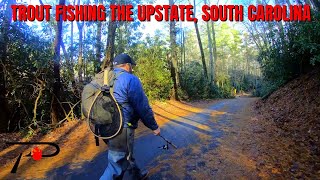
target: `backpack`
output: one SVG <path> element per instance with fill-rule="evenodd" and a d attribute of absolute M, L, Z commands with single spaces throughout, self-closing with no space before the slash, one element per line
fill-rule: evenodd
<path fill-rule="evenodd" d="M 122 114 L 119 105 L 113 95 L 113 88 L 117 79 L 123 72 L 115 73 L 112 68 L 106 68 L 105 70 L 97 74 L 89 84 L 85 85 L 81 97 L 81 106 L 82 112 L 86 120 L 87 120 L 90 131 L 95 135 L 97 142 L 98 138 L 109 139 L 117 135 L 120 131 L 122 127 Z"/>

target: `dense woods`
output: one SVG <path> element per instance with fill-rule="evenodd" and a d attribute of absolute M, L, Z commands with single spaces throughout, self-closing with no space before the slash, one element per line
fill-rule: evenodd
<path fill-rule="evenodd" d="M 201 21 L 197 23 L 161 22 L 162 28 L 157 30 L 152 34 L 145 32 L 143 27 L 151 25 L 150 23 L 113 21 L 108 16 L 107 21 L 97 22 L 57 22 L 53 20 L 49 22 L 11 22 L 11 5 L 17 3 L 13 0 L 6 0 L 1 2 L 0 23 L 0 62 L 0 132 L 9 132 L 23 130 L 31 134 L 37 129 L 44 131 L 57 127 L 65 121 L 81 118 L 80 105 L 80 96 L 83 86 L 91 80 L 95 73 L 110 65 L 115 55 L 124 52 L 132 56 L 138 64 L 134 72 L 141 80 L 147 95 L 152 100 L 162 100 L 169 99 L 184 100 L 218 98 L 232 98 L 239 92 L 250 92 L 255 95 L 265 97 L 285 83 L 303 73 L 311 71 L 315 66 L 319 66 L 320 58 L 320 43 L 319 3 L 315 1 L 297 1 L 301 4 L 309 3 L 312 8 L 312 22 L 251 22 L 246 20 L 240 23 Z M 140 0 L 130 1 L 101 0 L 89 1 L 79 1 L 58 0 L 54 1 L 39 2 L 52 5 L 59 4 L 103 4 L 107 6 L 111 4 L 132 4 L 134 8 L 138 4 L 148 3 Z M 187 2 L 170 0 L 166 4 L 194 4 L 196 11 L 194 15 L 198 17 L 203 4 L 210 4 L 214 2 L 202 1 Z M 291 5 L 295 2 L 289 0 L 280 2 L 276 1 L 271 3 Z M 267 2 L 256 1 L 260 4 L 267 4 Z"/>

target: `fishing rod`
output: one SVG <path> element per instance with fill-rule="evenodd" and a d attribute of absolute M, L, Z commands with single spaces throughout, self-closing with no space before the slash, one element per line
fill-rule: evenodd
<path fill-rule="evenodd" d="M 167 144 L 162 146 L 163 147 L 158 147 L 160 148 L 168 150 L 169 149 L 169 145 L 170 145 L 176 149 L 177 149 L 177 146 L 175 145 L 171 142 L 165 138 L 161 135 L 158 135 L 165 141 L 166 141 Z"/>

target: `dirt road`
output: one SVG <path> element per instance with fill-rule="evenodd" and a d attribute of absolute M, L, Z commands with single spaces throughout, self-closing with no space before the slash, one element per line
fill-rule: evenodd
<path fill-rule="evenodd" d="M 177 150 L 170 147 L 168 151 L 158 147 L 165 145 L 165 143 L 161 138 L 153 135 L 146 129 L 136 134 L 134 154 L 137 162 L 140 167 L 149 169 L 151 174 L 149 179 L 205 179 L 220 178 L 235 179 L 244 178 L 255 179 L 259 176 L 263 178 L 264 174 L 257 169 L 256 164 L 252 159 L 252 155 L 245 154 L 246 145 L 245 142 L 246 137 L 241 137 L 240 132 L 245 133 L 245 129 L 248 128 L 247 121 L 251 118 L 250 106 L 257 98 L 240 97 L 235 99 L 221 100 L 216 102 L 196 113 L 191 110 L 188 116 L 182 116 L 174 112 L 156 113 L 157 117 L 166 116 L 162 118 L 170 119 L 161 127 L 162 135 L 173 142 L 178 148 Z M 25 173 L 7 174 L 3 179 L 26 179 L 26 172 L 33 166 L 38 166 L 39 174 L 44 173 L 46 177 L 39 177 L 39 179 L 98 179 L 106 167 L 107 163 L 107 152 L 103 151 L 92 158 L 85 158 L 77 162 L 67 161 L 61 165 L 48 169 L 41 169 L 41 165 L 34 163 L 27 165 L 23 165 L 18 171 Z M 87 156 L 93 148 L 81 148 L 81 146 L 75 146 L 73 153 L 79 154 L 83 154 L 83 151 L 90 151 L 85 155 Z M 189 112 L 183 107 L 173 104 L 171 105 Z M 48 163 L 56 161 L 48 159 L 42 160 Z M 34 175 L 38 172 L 33 172 L 33 179 L 38 178 Z M 176 118 L 168 118 L 169 114 Z M 103 149 L 104 145 L 97 147 Z"/>

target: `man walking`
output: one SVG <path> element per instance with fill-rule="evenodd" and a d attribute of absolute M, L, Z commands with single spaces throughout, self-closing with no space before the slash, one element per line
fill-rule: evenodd
<path fill-rule="evenodd" d="M 132 67 L 136 65 L 130 56 L 126 54 L 120 54 L 113 59 L 114 71 L 117 77 L 115 81 L 113 94 L 121 109 L 123 117 L 123 127 L 119 134 L 113 138 L 105 141 L 108 145 L 108 165 L 104 173 L 100 178 L 100 180 L 122 179 L 142 179 L 147 178 L 148 172 L 142 172 L 136 165 L 133 156 L 134 130 L 138 127 L 138 121 L 141 120 L 145 126 L 152 130 L 155 135 L 160 135 L 160 129 L 155 120 L 154 115 L 147 98 L 143 90 L 140 80 L 136 76 L 132 74 Z"/>

